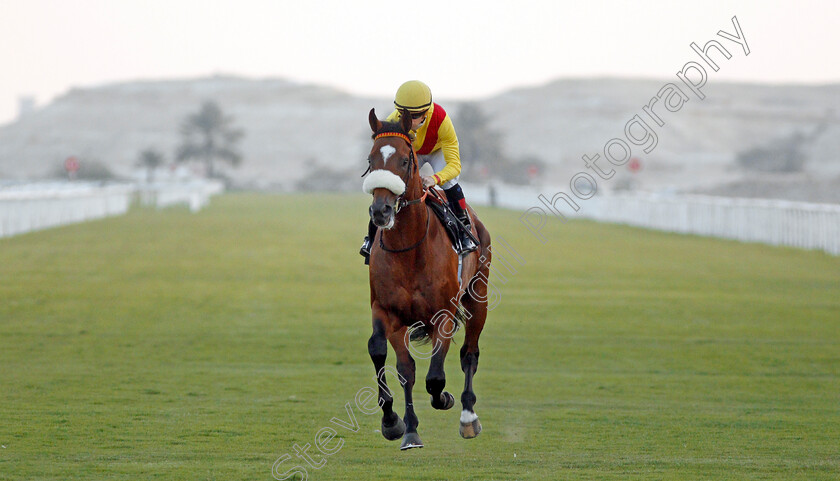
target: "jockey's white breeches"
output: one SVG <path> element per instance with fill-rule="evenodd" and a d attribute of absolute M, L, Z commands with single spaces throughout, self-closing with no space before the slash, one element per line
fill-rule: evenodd
<path fill-rule="evenodd" d="M 426 163 L 430 164 L 434 171 L 436 173 L 443 169 L 446 165 L 443 154 L 443 150 L 442 149 L 427 155 L 418 155 L 419 163 L 418 167 L 422 167 Z M 448 189 L 458 184 L 459 176 L 454 178 L 440 186 L 444 189 Z"/>

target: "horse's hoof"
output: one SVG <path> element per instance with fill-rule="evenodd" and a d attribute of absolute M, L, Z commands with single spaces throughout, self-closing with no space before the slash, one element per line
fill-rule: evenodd
<path fill-rule="evenodd" d="M 432 397 L 432 407 L 439 410 L 446 410 L 450 409 L 454 406 L 455 402 L 455 398 L 451 393 L 444 391 L 442 394 L 444 398 L 444 403 L 440 407 L 435 405 L 434 397 Z"/>
<path fill-rule="evenodd" d="M 407 450 L 413 448 L 420 448 L 424 447 L 423 443 L 420 438 L 417 432 L 411 432 L 405 434 L 400 449 L 403 450 Z"/>
<path fill-rule="evenodd" d="M 455 399 L 453 395 L 451 393 L 444 391 L 443 394 L 445 396 L 446 400 L 445 406 L 444 406 L 443 410 L 447 410 L 452 408 L 455 404 Z"/>
<path fill-rule="evenodd" d="M 460 422 L 460 434 L 463 438 L 468 439 L 475 438 L 481 432 L 482 428 L 481 424 L 477 416 L 474 412 L 462 411 Z"/>
<path fill-rule="evenodd" d="M 390 441 L 398 439 L 404 435 L 406 427 L 404 421 L 397 416 L 396 422 L 390 426 L 386 426 L 384 422 L 382 423 L 381 430 L 382 433 L 385 438 Z"/>

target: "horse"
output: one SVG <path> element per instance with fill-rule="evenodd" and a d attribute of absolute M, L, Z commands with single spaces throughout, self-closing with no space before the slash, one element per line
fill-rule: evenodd
<path fill-rule="evenodd" d="M 373 145 L 368 158 L 369 172 L 364 182 L 364 191 L 374 196 L 369 211 L 370 218 L 379 229 L 370 255 L 369 270 L 372 331 L 368 346 L 379 386 L 378 402 L 382 410 L 381 433 L 388 440 L 403 438 L 400 450 L 424 447 L 417 431 L 419 422 L 414 410 L 412 392 L 415 381 L 415 362 L 412 356 L 427 357 L 426 353 L 418 353 L 410 341 L 422 338 L 434 346 L 426 381 L 426 390 L 431 396 L 431 407 L 446 411 L 455 405 L 455 397 L 445 389 L 444 362 L 455 330 L 463 324 L 465 331 L 464 344 L 460 350 L 461 367 L 465 375 L 459 433 L 465 439 L 477 437 L 482 428 L 474 409 L 476 398 L 473 388 L 473 379 L 477 370 L 479 355 L 478 341 L 487 317 L 487 294 L 491 256 L 490 234 L 469 205 L 472 233 L 479 241 L 479 249 L 459 259 L 441 223 L 434 218 L 424 200 L 431 192 L 423 186 L 416 155 L 409 134 L 411 116 L 404 112 L 400 122 L 381 122 L 372 108 L 369 114 Z M 393 398 L 385 378 L 389 342 L 396 354 L 397 377 L 405 392 L 405 414 L 402 420 L 393 409 Z"/>

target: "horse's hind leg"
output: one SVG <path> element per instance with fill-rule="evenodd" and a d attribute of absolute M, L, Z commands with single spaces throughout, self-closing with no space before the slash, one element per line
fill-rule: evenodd
<path fill-rule="evenodd" d="M 368 343 L 369 353 L 375 368 L 379 390 L 379 397 L 383 412 L 381 424 L 381 431 L 384 437 L 389 440 L 399 439 L 405 432 L 405 424 L 393 410 L 393 397 L 387 386 L 385 375 L 385 364 L 387 356 L 387 345 L 386 330 L 384 322 L 384 313 L 375 309 L 373 320 L 373 332 Z"/>
<path fill-rule="evenodd" d="M 405 399 L 405 414 L 403 420 L 405 424 L 405 434 L 400 449 L 403 450 L 424 446 L 417 432 L 419 421 L 414 411 L 413 404 L 413 397 L 412 393 L 415 380 L 415 363 L 406 345 L 405 334 L 407 329 L 404 327 L 389 336 L 389 340 L 397 355 L 397 370 L 401 377 L 400 380 L 403 384 Z"/>
<path fill-rule="evenodd" d="M 447 410 L 453 407 L 455 403 L 455 398 L 451 393 L 444 391 L 446 380 L 444 369 L 444 364 L 445 360 L 455 328 L 454 322 L 451 318 L 447 317 L 438 325 L 437 324 L 431 337 L 434 353 L 431 358 L 429 370 L 426 379 L 426 387 L 427 391 L 431 396 L 431 404 L 433 408 L 440 410 Z"/>
<path fill-rule="evenodd" d="M 461 367 L 465 374 L 465 381 L 464 390 L 461 397 L 462 411 L 460 418 L 460 435 L 467 439 L 476 437 L 480 433 L 482 428 L 474 409 L 476 401 L 476 396 L 473 390 L 473 378 L 477 370 L 479 355 L 478 341 L 487 316 L 486 293 L 486 284 L 483 293 L 475 292 L 478 288 L 471 292 L 471 296 L 465 295 L 462 299 L 462 303 L 470 315 L 466 321 L 465 340 L 460 352 Z"/>

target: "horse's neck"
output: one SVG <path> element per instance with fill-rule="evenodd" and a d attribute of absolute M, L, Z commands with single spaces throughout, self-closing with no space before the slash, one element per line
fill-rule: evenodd
<path fill-rule="evenodd" d="M 382 230 L 382 238 L 384 242 L 389 249 L 401 249 L 409 247 L 413 245 L 426 235 L 426 231 L 428 227 L 430 214 L 424 202 L 420 202 L 404 208 L 397 214 L 394 227 L 389 230 Z"/>

